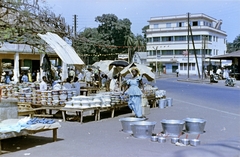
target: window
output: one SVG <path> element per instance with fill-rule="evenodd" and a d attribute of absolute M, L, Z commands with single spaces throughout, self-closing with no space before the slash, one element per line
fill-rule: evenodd
<path fill-rule="evenodd" d="M 147 38 L 147 42 L 152 42 L 152 38 Z"/>
<path fill-rule="evenodd" d="M 215 36 L 213 36 L 213 41 L 215 41 Z"/>
<path fill-rule="evenodd" d="M 180 63 L 180 70 L 183 70 L 183 63 Z"/>
<path fill-rule="evenodd" d="M 173 41 L 173 37 L 171 36 L 167 36 L 169 37 L 162 37 L 162 41 L 164 42 L 165 41 Z"/>
<path fill-rule="evenodd" d="M 184 70 L 187 70 L 187 63 L 184 63 Z"/>
<path fill-rule="evenodd" d="M 189 40 L 192 40 L 192 37 L 193 37 L 194 42 L 195 41 L 200 41 L 201 40 L 201 36 L 199 35 L 194 35 L 191 37 L 192 36 L 189 36 Z"/>
<path fill-rule="evenodd" d="M 171 28 L 171 23 L 166 23 L 166 28 Z"/>
<path fill-rule="evenodd" d="M 153 42 L 160 42 L 160 37 L 153 37 Z"/>
<path fill-rule="evenodd" d="M 216 42 L 218 42 L 218 37 L 216 37 Z"/>
<path fill-rule="evenodd" d="M 173 55 L 173 50 L 162 50 L 162 55 Z"/>
<path fill-rule="evenodd" d="M 184 27 L 184 22 L 178 22 L 177 25 L 177 27 Z"/>
<path fill-rule="evenodd" d="M 175 36 L 175 41 L 186 41 L 186 36 Z"/>
<path fill-rule="evenodd" d="M 148 54 L 148 56 L 155 56 L 156 54 L 156 52 L 154 51 L 149 51 Z"/>
<path fill-rule="evenodd" d="M 212 41 L 212 36 L 209 36 L 209 41 Z"/>
<path fill-rule="evenodd" d="M 192 24 L 192 26 L 198 26 L 198 21 L 193 21 Z"/>
<path fill-rule="evenodd" d="M 224 44 L 226 44 L 226 39 L 224 39 Z"/>
<path fill-rule="evenodd" d="M 154 24 L 154 27 L 155 29 L 158 28 L 158 24 Z"/>
<path fill-rule="evenodd" d="M 218 55 L 218 50 L 216 50 L 216 55 Z"/>
<path fill-rule="evenodd" d="M 183 55 L 183 51 L 187 51 L 185 50 L 175 50 L 175 55 Z"/>
<path fill-rule="evenodd" d="M 195 63 L 190 63 L 190 70 L 195 70 Z"/>
<path fill-rule="evenodd" d="M 201 54 L 200 51 L 201 53 L 200 49 L 195 49 L 196 53 L 196 55 L 200 55 Z M 190 51 L 189 49 L 189 54 L 192 55 L 194 55 L 194 50 L 192 48 Z"/>

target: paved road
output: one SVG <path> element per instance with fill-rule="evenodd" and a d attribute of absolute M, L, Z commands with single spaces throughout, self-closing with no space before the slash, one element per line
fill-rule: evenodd
<path fill-rule="evenodd" d="M 157 123 L 153 132 L 157 133 L 162 131 L 161 119 L 183 119 L 189 117 L 200 117 L 207 120 L 205 129 L 205 133 L 200 135 L 201 145 L 196 147 L 187 146 L 185 147 L 176 146 L 170 143 L 170 136 L 165 144 L 161 144 L 156 142 L 152 142 L 148 139 L 137 139 L 128 134 L 121 131 L 122 127 L 118 119 L 132 115 L 126 107 L 125 114 L 118 112 L 115 118 L 109 118 L 110 113 L 105 113 L 100 121 L 93 121 L 93 117 L 89 119 L 85 118 L 85 121 L 82 125 L 77 122 L 61 122 L 62 127 L 58 131 L 58 142 L 51 142 L 51 132 L 47 132 L 39 133 L 33 136 L 29 136 L 26 138 L 16 138 L 3 141 L 3 149 L 8 152 L 0 156 L 7 157 L 20 156 L 45 157 L 55 156 L 64 157 L 66 156 L 71 157 L 110 157 L 114 156 L 119 157 L 125 156 L 130 157 L 154 157 L 156 156 L 169 157 L 235 157 L 240 156 L 240 100 L 240 88 L 236 87 L 227 87 L 222 84 L 196 83 L 179 81 L 174 77 L 165 77 L 160 79 L 155 83 L 159 88 L 167 91 L 167 97 L 173 97 L 173 106 L 164 109 L 152 108 L 147 116 L 149 121 L 156 121 Z M 196 138 L 196 135 L 189 134 L 189 138 Z M 177 79 L 184 79 L 183 75 L 182 77 Z M 185 134 L 180 138 L 185 138 Z"/>

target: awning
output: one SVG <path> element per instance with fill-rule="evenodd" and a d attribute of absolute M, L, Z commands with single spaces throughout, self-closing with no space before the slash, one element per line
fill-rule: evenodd
<path fill-rule="evenodd" d="M 224 59 L 229 60 L 230 58 L 230 60 L 234 58 L 240 58 L 240 50 L 230 53 L 228 53 L 223 55 L 219 55 L 211 57 L 208 58 L 212 59 Z"/>
<path fill-rule="evenodd" d="M 67 43 L 60 37 L 56 34 L 48 32 L 44 35 L 42 34 L 38 34 L 42 39 L 48 43 L 50 47 L 52 47 L 64 63 L 68 64 L 79 65 L 84 65 L 84 63 L 75 51 L 72 46 L 71 46 Z"/>

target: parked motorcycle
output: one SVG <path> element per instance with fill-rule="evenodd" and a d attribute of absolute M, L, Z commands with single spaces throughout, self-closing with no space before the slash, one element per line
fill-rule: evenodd
<path fill-rule="evenodd" d="M 235 84 L 236 79 L 231 77 L 227 78 L 226 77 L 225 84 L 227 86 L 233 87 Z"/>
<path fill-rule="evenodd" d="M 210 83 L 218 83 L 218 82 L 217 78 L 215 74 L 211 74 L 213 75 L 210 75 Z"/>

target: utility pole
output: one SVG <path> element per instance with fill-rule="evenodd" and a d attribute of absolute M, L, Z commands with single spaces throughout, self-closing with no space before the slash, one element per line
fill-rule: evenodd
<path fill-rule="evenodd" d="M 187 36 L 188 40 L 188 44 L 186 45 L 188 45 L 187 49 L 188 55 L 187 65 L 188 75 L 188 80 L 189 78 L 189 27 L 190 23 L 189 25 L 189 19 L 190 13 L 187 13 L 188 17 L 187 22 L 188 20 L 188 25 L 187 23 L 188 29 L 188 35 Z"/>
<path fill-rule="evenodd" d="M 76 39 L 77 31 L 77 15 L 72 15 L 74 16 L 73 19 L 73 32 L 74 30 L 73 34 L 74 32 L 74 36 Z"/>
<path fill-rule="evenodd" d="M 206 36 L 203 36 L 203 43 L 202 56 L 202 79 L 205 78 L 205 61 L 206 47 L 206 38 L 207 40 Z"/>

